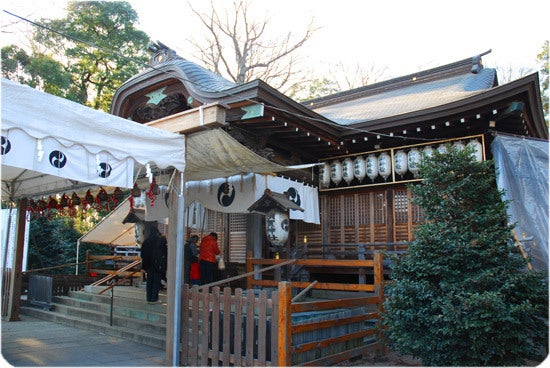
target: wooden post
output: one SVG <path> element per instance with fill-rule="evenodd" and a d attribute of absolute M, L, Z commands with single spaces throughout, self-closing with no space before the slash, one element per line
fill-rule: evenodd
<path fill-rule="evenodd" d="M 378 298 L 377 306 L 377 310 L 378 316 L 376 324 L 377 324 L 377 334 L 378 352 L 380 356 L 385 355 L 385 350 L 384 335 L 382 331 L 382 326 L 380 322 L 381 315 L 383 311 L 384 293 L 384 289 L 383 285 L 384 281 L 383 266 L 383 254 L 379 251 L 374 251 L 374 282 L 375 292 Z"/>
<path fill-rule="evenodd" d="M 11 296 L 9 303 L 9 307 L 8 311 L 9 315 L 9 321 L 19 321 L 20 319 L 19 315 L 22 281 L 22 269 L 26 223 L 27 202 L 27 198 L 22 198 L 19 202 L 18 207 L 15 246 L 16 244 L 13 263 L 13 271 L 11 275 L 11 285 L 12 289 L 10 294 Z"/>
<path fill-rule="evenodd" d="M 278 322 L 278 366 L 291 366 L 292 333 L 291 330 L 292 325 L 291 314 L 291 304 L 292 290 L 289 282 L 285 281 L 286 282 L 279 282 L 278 285 L 279 309 Z"/>

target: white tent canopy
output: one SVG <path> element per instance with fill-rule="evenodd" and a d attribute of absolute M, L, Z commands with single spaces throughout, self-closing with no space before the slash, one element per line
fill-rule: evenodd
<path fill-rule="evenodd" d="M 136 239 L 135 224 L 130 222 L 122 223 L 130 211 L 130 202 L 127 197 L 121 204 L 105 217 L 89 231 L 78 240 L 83 243 L 91 243 L 104 244 L 114 246 L 136 246 Z M 138 218 L 143 221 L 145 216 L 145 209 L 143 208 L 134 208 L 133 211 Z"/>
<path fill-rule="evenodd" d="M 186 180 L 203 180 L 251 172 L 263 173 L 284 171 L 313 165 L 290 167 L 275 164 L 257 155 L 240 144 L 226 133 L 220 130 L 206 131 L 192 135 L 187 141 L 189 153 L 186 158 L 186 137 L 180 135 L 133 122 L 6 80 L 1 79 L 2 89 L 1 163 L 2 195 L 14 200 L 21 198 L 71 191 L 89 185 L 114 186 L 132 188 L 135 178 L 135 162 L 142 165 L 150 163 L 162 169 L 171 166 L 181 171 L 179 188 L 184 188 L 184 171 Z M 173 365 L 177 366 L 178 358 L 179 328 L 182 268 L 175 266 L 174 304 Z M 182 191 L 178 195 L 176 247 L 175 265 L 183 264 L 183 233 L 184 199 Z M 186 162 L 191 163 L 190 167 L 186 169 Z"/>
<path fill-rule="evenodd" d="M 151 163 L 160 168 L 172 166 L 181 171 L 185 171 L 185 136 L 150 127 L 102 112 L 59 97 L 44 93 L 32 88 L 2 78 L 2 124 L 1 128 L 2 188 L 2 195 L 13 199 L 22 197 L 69 190 L 80 187 L 85 183 L 106 186 L 132 187 L 134 180 L 134 163 L 142 164 Z"/>

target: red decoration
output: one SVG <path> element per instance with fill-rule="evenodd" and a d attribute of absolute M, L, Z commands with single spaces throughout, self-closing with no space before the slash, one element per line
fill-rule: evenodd
<path fill-rule="evenodd" d="M 94 199 L 93 195 L 92 195 L 90 190 L 88 190 L 85 195 L 85 197 L 83 205 L 92 205 L 94 203 Z"/>
<path fill-rule="evenodd" d="M 98 201 L 105 202 L 109 199 L 109 197 L 106 191 L 103 187 L 100 187 L 99 191 L 96 197 L 96 201 L 98 199 L 100 200 Z"/>
<path fill-rule="evenodd" d="M 117 202 L 121 202 L 123 200 L 124 196 L 123 192 L 122 191 L 119 187 L 116 187 L 113 193 L 113 195 Z"/>
<path fill-rule="evenodd" d="M 60 203 L 61 207 L 66 208 L 69 206 L 70 202 L 70 198 L 64 193 L 61 198 Z"/>
<path fill-rule="evenodd" d="M 71 203 L 69 203 L 73 206 L 77 206 L 81 204 L 82 202 L 80 198 L 78 196 L 76 192 L 73 192 L 71 196 Z"/>
<path fill-rule="evenodd" d="M 155 178 L 153 178 L 150 187 L 146 192 L 146 196 L 150 199 L 151 203 L 151 207 L 154 207 L 154 199 L 155 195 L 160 193 L 160 191 L 156 182 Z"/>

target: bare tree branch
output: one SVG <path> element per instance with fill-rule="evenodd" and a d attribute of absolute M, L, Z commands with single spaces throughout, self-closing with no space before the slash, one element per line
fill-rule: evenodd
<path fill-rule="evenodd" d="M 191 40 L 199 59 L 211 70 L 229 78 L 237 83 L 245 83 L 251 80 L 259 78 L 278 89 L 285 87 L 294 76 L 299 73 L 297 52 L 314 34 L 319 29 L 314 25 L 313 18 L 308 24 L 304 34 L 296 40 L 293 33 L 289 32 L 281 39 L 269 39 L 266 34 L 270 24 L 268 18 L 260 19 L 254 19 L 250 14 L 250 3 L 245 0 L 234 0 L 232 8 L 222 12 L 216 8 L 211 0 L 210 9 L 207 13 L 202 13 L 190 6 L 192 11 L 205 27 L 208 34 L 207 39 L 203 39 L 199 42 Z"/>

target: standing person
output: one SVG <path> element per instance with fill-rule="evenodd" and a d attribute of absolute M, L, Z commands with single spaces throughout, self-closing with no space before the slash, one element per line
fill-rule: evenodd
<path fill-rule="evenodd" d="M 200 238 L 196 235 L 192 235 L 186 242 L 184 248 L 184 262 L 185 282 L 191 285 L 200 284 L 200 275 L 196 278 L 196 274 L 199 268 L 198 261 L 199 252 L 197 248 L 197 243 Z M 198 279 L 199 283 L 194 283 L 192 279 Z"/>
<path fill-rule="evenodd" d="M 158 302 L 158 297 L 161 286 L 161 280 L 166 271 L 167 259 L 167 242 L 165 237 L 162 237 L 158 229 L 154 224 L 149 227 L 149 232 L 148 236 L 144 241 L 141 247 L 142 269 L 146 270 L 146 296 L 147 302 L 152 303 Z"/>
<path fill-rule="evenodd" d="M 214 281 L 214 274 L 216 271 L 217 262 L 215 257 L 220 254 L 220 251 L 217 240 L 218 238 L 217 233 L 213 232 L 203 238 L 200 245 L 200 253 L 199 257 L 200 263 L 200 273 L 201 285 L 205 285 Z"/>

